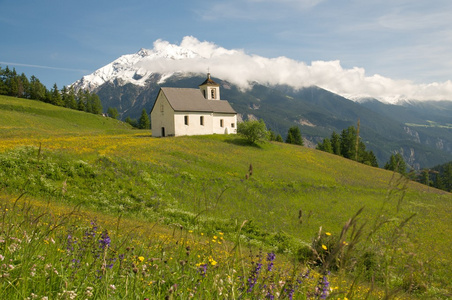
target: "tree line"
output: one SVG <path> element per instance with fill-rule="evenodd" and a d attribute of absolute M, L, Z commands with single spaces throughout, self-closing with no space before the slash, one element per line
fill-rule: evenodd
<path fill-rule="evenodd" d="M 378 163 L 376 157 L 372 151 L 367 151 L 365 144 L 359 136 L 359 125 L 358 129 L 352 126 L 342 130 L 341 135 L 333 131 L 331 138 L 325 138 L 322 142 L 317 145 L 316 149 L 341 156 L 367 165 L 378 167 Z"/>
<path fill-rule="evenodd" d="M 102 114 L 103 108 L 100 100 L 96 93 L 91 93 L 87 90 L 82 90 L 80 89 L 76 92 L 72 86 L 68 88 L 65 85 L 60 91 L 55 83 L 50 91 L 48 90 L 45 85 L 40 82 L 40 80 L 33 75 L 28 79 L 26 75 L 23 73 L 19 75 L 13 67 L 12 71 L 7 65 L 4 70 L 0 65 L 0 95 L 6 95 L 21 98 L 37 100 L 55 105 L 96 114 Z"/>

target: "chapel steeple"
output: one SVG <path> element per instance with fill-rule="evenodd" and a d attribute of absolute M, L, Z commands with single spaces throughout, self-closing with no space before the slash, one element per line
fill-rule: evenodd
<path fill-rule="evenodd" d="M 220 85 L 211 79 L 210 73 L 207 73 L 207 79 L 201 84 L 199 86 L 200 89 L 203 94 L 204 98 L 208 100 L 220 100 Z"/>

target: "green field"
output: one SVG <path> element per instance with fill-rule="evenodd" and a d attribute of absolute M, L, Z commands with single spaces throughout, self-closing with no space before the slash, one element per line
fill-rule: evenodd
<path fill-rule="evenodd" d="M 321 228 L 323 237 L 333 240 L 325 248 L 333 248 L 335 239 L 339 239 L 345 223 L 364 207 L 357 221 L 354 234 L 351 227 L 344 237 L 354 248 L 349 257 L 349 269 L 356 273 L 363 259 L 369 264 L 380 267 L 372 276 L 359 278 L 363 285 L 370 284 L 372 278 L 389 296 L 393 290 L 405 296 L 447 298 L 451 291 L 452 224 L 450 218 L 452 207 L 452 195 L 405 179 L 391 172 L 362 165 L 346 159 L 308 148 L 280 143 L 248 144 L 238 136 L 202 136 L 152 139 L 150 131 L 134 130 L 124 123 L 108 118 L 56 107 L 39 102 L 0 96 L 0 191 L 3 200 L 14 198 L 26 192 L 27 201 L 55 203 L 69 209 L 73 207 L 102 214 L 106 218 L 121 218 L 146 224 L 158 223 L 172 228 L 176 225 L 194 234 L 212 236 L 221 232 L 226 240 L 237 242 L 238 231 L 240 242 L 249 247 L 277 253 L 290 259 L 307 260 L 304 255 Z M 325 231 L 332 234 L 325 237 Z"/>

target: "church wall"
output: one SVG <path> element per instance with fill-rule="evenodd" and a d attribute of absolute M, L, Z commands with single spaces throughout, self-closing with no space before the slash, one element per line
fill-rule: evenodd
<path fill-rule="evenodd" d="M 218 134 L 236 134 L 237 132 L 237 117 L 236 115 L 215 113 L 213 116 L 213 133 Z"/>
<path fill-rule="evenodd" d="M 176 136 L 183 135 L 204 135 L 213 133 L 212 128 L 213 122 L 212 113 L 181 112 L 176 112 L 174 118 L 175 120 Z M 201 122 L 201 116 L 202 118 L 202 125 Z M 186 121 L 188 122 L 186 125 Z"/>
<path fill-rule="evenodd" d="M 165 136 L 175 136 L 175 131 L 174 112 L 168 101 L 163 93 L 159 93 L 157 98 L 153 109 L 151 113 L 151 121 L 152 137 L 162 137 L 162 128 L 164 128 L 164 132 Z"/>

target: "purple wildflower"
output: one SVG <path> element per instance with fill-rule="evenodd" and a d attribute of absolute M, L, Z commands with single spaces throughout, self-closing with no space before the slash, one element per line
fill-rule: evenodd
<path fill-rule="evenodd" d="M 268 271 L 272 271 L 273 266 L 274 264 L 273 262 L 275 258 L 275 254 L 272 252 L 267 254 L 267 260 L 268 264 L 267 269 Z"/>
<path fill-rule="evenodd" d="M 198 269 L 198 271 L 201 275 L 201 276 L 205 277 L 205 276 L 207 272 L 207 264 L 201 264 Z"/>
<path fill-rule="evenodd" d="M 327 276 L 325 275 L 322 280 L 322 293 L 320 297 L 322 299 L 326 299 L 329 294 L 329 284 Z"/>
<path fill-rule="evenodd" d="M 70 234 L 68 234 L 67 239 L 67 250 L 72 252 L 73 250 L 74 252 L 74 248 L 73 245 L 77 242 L 73 240 L 73 236 Z"/>
<path fill-rule="evenodd" d="M 100 248 L 105 249 L 105 248 L 110 246 L 111 242 L 111 240 L 108 234 L 108 232 L 106 229 L 102 234 L 100 241 L 99 239 L 100 247 Z"/>
<path fill-rule="evenodd" d="M 321 299 L 326 299 L 328 296 L 330 291 L 329 290 L 329 284 L 327 275 L 324 275 L 319 281 L 316 287 L 315 292 L 316 296 L 320 298 Z"/>
<path fill-rule="evenodd" d="M 262 264 L 261 263 L 257 263 L 255 268 L 252 271 L 248 279 L 248 293 L 250 293 L 253 289 L 258 279 L 262 266 Z"/>

